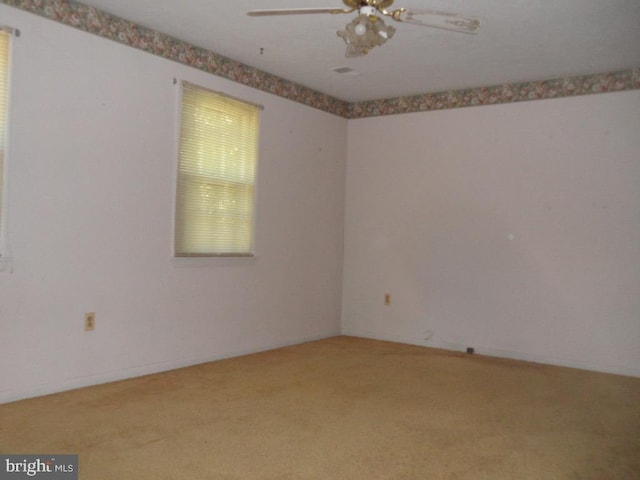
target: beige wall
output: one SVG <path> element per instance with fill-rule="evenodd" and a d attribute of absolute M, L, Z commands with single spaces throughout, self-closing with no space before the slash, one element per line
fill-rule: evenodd
<path fill-rule="evenodd" d="M 10 145 L 8 235 L 14 273 L 0 272 L 0 402 L 45 393 L 338 334 L 340 321 L 346 134 L 347 120 L 156 57 L 0 4 L 1 22 L 22 30 L 15 42 Z M 171 253 L 178 91 L 172 79 L 186 80 L 263 105 L 260 145 L 258 193 L 257 258 L 246 261 L 220 260 L 209 263 L 173 263 Z M 83 331 L 84 313 L 96 311 L 97 330 L 88 334 Z"/>
<path fill-rule="evenodd" d="M 640 376 L 640 91 L 355 120 L 349 123 L 343 323 L 345 333 L 462 350 L 468 345 L 483 353 Z M 383 306 L 384 293 L 392 294 L 392 304 Z"/>

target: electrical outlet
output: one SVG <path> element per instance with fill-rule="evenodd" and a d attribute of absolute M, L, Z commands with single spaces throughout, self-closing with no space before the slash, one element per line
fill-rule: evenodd
<path fill-rule="evenodd" d="M 91 331 L 95 330 L 95 316 L 96 316 L 95 312 L 89 312 L 85 314 L 85 322 L 84 327 L 85 331 Z"/>
<path fill-rule="evenodd" d="M 384 305 L 390 305 L 391 301 L 391 295 L 388 293 L 386 293 L 384 297 Z"/>

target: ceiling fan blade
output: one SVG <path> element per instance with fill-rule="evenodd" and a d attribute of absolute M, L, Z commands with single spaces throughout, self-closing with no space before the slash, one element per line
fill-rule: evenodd
<path fill-rule="evenodd" d="M 278 9 L 258 10 L 254 10 L 247 12 L 247 15 L 252 16 L 267 16 L 286 15 L 309 14 L 328 14 L 351 13 L 353 10 L 342 9 L 338 8 L 302 8 L 300 9 Z"/>
<path fill-rule="evenodd" d="M 482 20 L 476 17 L 464 16 L 450 13 L 425 10 L 401 9 L 392 13 L 392 17 L 398 21 L 436 28 L 471 34 L 477 34 L 483 24 Z"/>

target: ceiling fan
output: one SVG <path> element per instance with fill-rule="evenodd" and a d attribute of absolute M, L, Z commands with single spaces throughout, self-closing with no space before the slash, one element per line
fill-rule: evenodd
<path fill-rule="evenodd" d="M 482 21 L 478 18 L 443 12 L 400 8 L 390 11 L 386 9 L 394 3 L 394 0 L 342 0 L 347 8 L 312 8 L 251 10 L 247 14 L 251 16 L 263 16 L 309 14 L 347 14 L 358 11 L 356 18 L 347 24 L 344 30 L 338 30 L 337 35 L 343 39 L 347 45 L 346 56 L 353 57 L 365 55 L 373 47 L 382 45 L 393 36 L 396 31 L 395 27 L 385 24 L 382 17 L 389 17 L 398 22 L 410 23 L 425 26 L 472 34 L 477 33 L 482 26 Z"/>

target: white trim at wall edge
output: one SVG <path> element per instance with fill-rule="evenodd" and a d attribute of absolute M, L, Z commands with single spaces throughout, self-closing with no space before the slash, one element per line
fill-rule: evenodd
<path fill-rule="evenodd" d="M 22 390 L 8 390 L 0 391 L 0 405 L 16 401 L 92 386 L 140 377 L 169 371 L 225 359 L 258 353 L 285 347 L 329 338 L 340 335 L 339 330 L 326 334 L 305 337 L 298 339 L 292 339 L 282 342 L 261 345 L 255 348 L 219 353 L 198 357 L 190 357 L 174 361 L 160 362 L 86 376 L 66 379 L 60 384 L 49 383 Z"/>
<path fill-rule="evenodd" d="M 628 367 L 617 365 L 592 363 L 563 358 L 542 356 L 531 353 L 513 351 L 481 346 L 473 344 L 474 353 L 480 355 L 524 361 L 548 365 L 572 368 L 602 373 L 621 375 L 640 378 L 640 368 Z M 342 335 L 366 338 L 377 340 L 394 342 L 453 351 L 466 352 L 467 345 L 445 342 L 436 338 L 428 339 L 397 335 L 380 335 L 370 331 L 361 331 L 355 328 L 342 328 Z"/>

